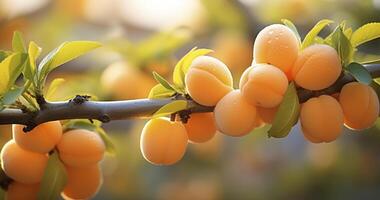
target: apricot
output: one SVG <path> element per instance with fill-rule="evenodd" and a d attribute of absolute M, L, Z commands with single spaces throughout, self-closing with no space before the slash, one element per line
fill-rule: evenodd
<path fill-rule="evenodd" d="M 59 121 L 50 121 L 52 122 L 47 122 L 39 125 L 29 132 L 24 132 L 23 130 L 24 126 L 16 124 L 12 125 L 12 129 L 13 137 L 16 143 L 21 147 L 26 150 L 35 152 L 40 153 L 47 153 L 53 149 L 60 140 L 62 136 L 62 127 Z"/>
<path fill-rule="evenodd" d="M 257 111 L 257 113 L 260 117 L 263 122 L 267 124 L 272 124 L 273 121 L 276 115 L 278 108 L 279 107 L 269 108 L 256 107 Z"/>
<path fill-rule="evenodd" d="M 97 133 L 83 129 L 75 129 L 64 133 L 61 140 L 57 146 L 59 153 L 61 159 L 66 165 L 74 167 L 81 167 L 95 164 L 102 160 L 105 152 L 105 145 L 102 139 Z"/>
<path fill-rule="evenodd" d="M 116 62 L 107 67 L 103 72 L 100 79 L 101 85 L 105 92 L 109 94 L 118 99 L 134 99 L 147 97 L 151 88 L 156 84 L 154 80 L 149 76 L 136 68 L 125 62 Z"/>
<path fill-rule="evenodd" d="M 37 153 L 25 150 L 17 145 L 14 140 L 9 140 L 4 146 L 1 151 L 1 166 L 4 171 L 9 177 L 18 182 L 26 184 L 33 184 L 38 183 L 41 181 L 48 159 L 48 154 L 43 154 Z"/>
<path fill-rule="evenodd" d="M 208 141 L 213 138 L 216 132 L 216 127 L 213 112 L 208 112 L 210 113 L 195 113 L 191 114 L 189 120 L 184 125 L 186 129 L 188 137 L 190 142 L 197 143 L 203 143 Z"/>
<path fill-rule="evenodd" d="M 245 67 L 250 65 L 252 60 L 252 55 L 253 51 L 252 42 L 248 39 L 242 35 L 237 34 L 225 33 L 221 33 L 216 36 L 212 42 L 212 46 L 214 51 L 213 56 L 219 59 L 227 65 L 230 69 L 232 71 L 240 72 L 244 70 Z"/>
<path fill-rule="evenodd" d="M 61 194 L 64 199 L 89 199 L 95 195 L 98 191 L 102 183 L 102 176 L 100 168 L 98 164 L 94 164 L 96 165 L 92 165 L 85 167 L 81 167 L 81 168 L 66 166 L 67 176 L 67 182 Z"/>
<path fill-rule="evenodd" d="M 40 184 L 39 183 L 35 184 L 25 184 L 15 181 L 8 186 L 8 187 L 7 191 L 5 195 L 5 199 L 8 200 L 27 200 L 25 199 L 32 200 L 37 200 L 37 196 L 39 191 Z"/>
<path fill-rule="evenodd" d="M 339 57 L 335 49 L 327 45 L 320 44 L 316 44 L 308 47 L 303 50 L 298 57 L 297 61 L 296 61 L 292 70 L 292 76 L 297 84 L 303 88 L 310 90 L 320 90 L 326 88 L 330 86 L 337 80 L 341 73 L 342 69 Z"/>
<path fill-rule="evenodd" d="M 273 65 L 279 68 L 285 73 L 289 75 L 291 69 L 298 56 L 299 44 L 297 37 L 294 34 L 289 28 L 283 25 L 279 24 L 273 24 L 262 29 L 257 36 L 254 43 L 254 59 L 256 63 L 265 63 Z"/>
<path fill-rule="evenodd" d="M 326 95 L 321 96 L 312 98 L 302 104 L 300 113 L 300 117 L 301 127 L 305 138 L 314 143 L 330 142 L 336 139 L 341 134 L 343 126 L 343 112 L 341 107 L 336 99 L 330 96 Z"/>
<path fill-rule="evenodd" d="M 243 136 L 247 134 L 254 129 L 257 124 L 256 117 L 256 107 L 248 103 L 244 98 L 239 90 L 233 90 L 221 99 L 216 106 L 214 110 L 214 114 L 217 127 L 219 131 L 227 135 L 232 136 Z"/>
<path fill-rule="evenodd" d="M 371 127 L 374 123 L 379 115 L 379 102 L 378 97 L 375 91 L 371 87 L 361 83 L 356 82 L 352 82 L 347 84 L 343 87 L 339 96 L 339 101 L 344 113 L 344 122 L 347 127 L 353 129 L 358 130 L 362 130 Z"/>
<path fill-rule="evenodd" d="M 288 84 L 288 80 L 285 74 L 279 69 L 271 65 L 265 64 L 255 64 L 251 67 L 247 68 L 247 72 L 243 73 L 243 75 L 239 84 L 242 94 L 250 104 L 266 108 L 272 108 L 277 106 L 280 104 L 287 89 Z"/>
<path fill-rule="evenodd" d="M 144 158 L 149 162 L 153 164 L 160 165 L 170 165 L 175 163 L 179 161 L 183 156 L 185 152 L 187 145 L 188 141 L 188 137 L 185 126 L 181 122 L 175 121 L 173 122 L 166 118 L 156 118 L 148 121 L 144 127 L 141 134 L 140 143 L 140 148 Z"/>
<path fill-rule="evenodd" d="M 198 103 L 202 105 L 209 106 L 213 106 L 225 95 L 232 90 L 233 81 L 231 73 L 228 68 L 224 63 L 217 59 L 209 56 L 200 56 L 194 59 L 185 77 L 185 84 L 186 82 L 187 91 L 194 100 Z"/>

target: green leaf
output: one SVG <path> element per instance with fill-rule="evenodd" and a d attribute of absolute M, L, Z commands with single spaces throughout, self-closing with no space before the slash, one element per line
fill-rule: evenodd
<path fill-rule="evenodd" d="M 187 53 L 176 65 L 173 72 L 173 82 L 176 87 L 183 90 L 184 92 L 185 84 L 185 80 L 184 82 L 185 76 L 192 62 L 196 57 L 200 56 L 205 55 L 212 52 L 212 50 L 208 49 L 198 49 L 195 47 Z"/>
<path fill-rule="evenodd" d="M 152 89 L 151 89 L 149 94 L 148 97 L 148 98 L 152 99 L 161 98 L 169 97 L 175 94 L 176 93 L 172 90 L 170 90 L 166 88 L 162 85 L 160 84 L 155 85 Z"/>
<path fill-rule="evenodd" d="M 66 42 L 62 44 L 57 48 L 52 51 L 46 56 L 44 58 L 41 62 L 38 67 L 38 81 L 43 81 L 46 77 L 48 73 L 57 67 L 78 57 L 92 50 L 101 46 L 100 43 L 92 41 L 73 41 L 71 42 Z"/>
<path fill-rule="evenodd" d="M 66 184 L 67 180 L 67 173 L 63 164 L 60 160 L 58 154 L 59 153 L 55 151 L 54 153 L 49 156 L 49 159 L 43 176 L 40 185 L 40 189 L 38 193 L 38 199 L 41 200 L 46 200 L 59 199 L 60 195 Z"/>
<path fill-rule="evenodd" d="M 48 88 L 46 93 L 45 98 L 48 99 L 48 100 L 52 98 L 55 93 L 57 89 L 61 84 L 65 82 L 66 81 L 62 78 L 57 78 L 55 79 L 50 83 L 49 88 Z"/>
<path fill-rule="evenodd" d="M 357 81 L 362 83 L 368 85 L 372 82 L 372 78 L 370 74 L 366 68 L 362 65 L 358 63 L 354 62 L 352 63 L 351 63 L 347 66 L 346 71 L 350 73 Z"/>
<path fill-rule="evenodd" d="M 296 27 L 290 20 L 286 19 L 281 19 L 282 23 L 292 30 L 292 31 L 295 35 L 297 38 L 299 42 L 300 44 L 301 42 L 301 38 L 298 31 Z"/>
<path fill-rule="evenodd" d="M 1 51 L 0 49 L 0 62 L 2 62 L 5 58 L 9 56 L 9 53 L 5 51 Z"/>
<path fill-rule="evenodd" d="M 29 80 L 33 81 L 34 76 L 35 78 L 36 68 L 36 61 L 40 54 L 42 50 L 35 42 L 31 41 L 29 44 L 28 51 L 29 60 L 29 64 L 27 65 L 26 66 L 23 73 L 25 77 Z"/>
<path fill-rule="evenodd" d="M 331 39 L 331 46 L 336 49 L 341 60 L 343 68 L 344 67 L 346 67 L 353 59 L 353 55 L 354 49 L 351 44 L 351 43 L 343 32 L 341 27 L 339 25 L 334 31 L 332 34 Z"/>
<path fill-rule="evenodd" d="M 158 82 L 164 87 L 169 90 L 176 91 L 174 87 L 165 79 L 157 73 L 155 72 L 153 72 L 154 79 Z"/>
<path fill-rule="evenodd" d="M 64 132 L 75 129 L 83 129 L 95 132 L 100 136 L 104 143 L 106 148 L 106 152 L 110 154 L 110 155 L 114 155 L 116 152 L 116 148 L 111 139 L 105 131 L 101 127 L 102 123 L 96 120 L 92 121 L 95 123 L 92 123 L 88 120 L 81 119 L 77 119 L 75 120 L 71 120 L 64 124 L 63 128 Z"/>
<path fill-rule="evenodd" d="M 9 90 L 9 91 L 5 93 L 1 100 L 2 100 L 2 104 L 5 105 L 10 105 L 14 103 L 18 98 L 20 96 L 21 96 L 24 90 L 24 87 L 14 87 Z"/>
<path fill-rule="evenodd" d="M 13 35 L 12 42 L 12 48 L 14 52 L 26 53 L 26 49 L 25 47 L 24 40 L 21 33 L 17 31 L 15 31 Z"/>
<path fill-rule="evenodd" d="M 272 126 L 268 132 L 269 137 L 282 138 L 287 136 L 292 128 L 296 123 L 298 120 L 300 110 L 300 106 L 297 94 L 296 88 L 293 82 L 291 83 L 290 83 L 286 92 L 283 99 L 282 103 L 281 103 L 273 121 Z"/>
<path fill-rule="evenodd" d="M 9 56 L 0 63 L 0 96 L 1 96 L 9 90 L 14 84 L 17 78 L 21 73 L 23 69 L 25 62 L 27 58 L 27 54 L 21 53 L 15 53 Z"/>
<path fill-rule="evenodd" d="M 304 39 L 301 45 L 301 49 L 304 49 L 312 44 L 313 44 L 314 40 L 315 37 L 320 33 L 323 28 L 332 23 L 334 22 L 331 20 L 324 19 L 324 20 L 319 21 L 307 34 Z"/>
<path fill-rule="evenodd" d="M 99 126 L 96 129 L 96 131 L 99 135 L 103 141 L 106 147 L 106 152 L 110 155 L 115 155 L 116 153 L 116 148 L 110 137 L 108 135 L 104 130 L 104 129 Z"/>
<path fill-rule="evenodd" d="M 351 38 L 351 42 L 353 47 L 356 47 L 364 43 L 375 39 L 380 37 L 380 23 L 376 22 L 377 23 L 369 23 L 364 25 L 353 32 Z"/>
<path fill-rule="evenodd" d="M 176 100 L 163 106 L 157 111 L 153 114 L 152 118 L 163 117 L 161 116 L 166 116 L 179 111 L 184 110 L 187 108 L 187 101 L 183 100 Z"/>

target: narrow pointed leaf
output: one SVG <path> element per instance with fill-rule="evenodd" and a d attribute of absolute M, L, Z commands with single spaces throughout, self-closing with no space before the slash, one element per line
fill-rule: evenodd
<path fill-rule="evenodd" d="M 364 25 L 353 32 L 351 38 L 351 42 L 353 47 L 356 47 L 362 44 L 380 37 L 380 23 L 376 22 L 377 23 L 369 23 Z"/>
<path fill-rule="evenodd" d="M 26 53 L 26 49 L 25 47 L 24 40 L 21 33 L 17 31 L 15 31 L 13 35 L 12 42 L 12 48 L 14 52 Z"/>
<path fill-rule="evenodd" d="M 35 42 L 31 41 L 28 48 L 29 64 L 25 66 L 24 72 L 23 73 L 26 78 L 32 82 L 36 72 L 36 60 L 39 56 L 42 50 Z"/>
<path fill-rule="evenodd" d="M 57 78 L 55 79 L 50 83 L 49 88 L 48 88 L 46 93 L 45 98 L 49 100 L 50 99 L 52 98 L 59 86 L 63 84 L 66 81 L 62 78 Z"/>
<path fill-rule="evenodd" d="M 174 87 L 165 79 L 157 73 L 155 72 L 153 72 L 154 79 L 158 82 L 164 87 L 169 90 L 175 91 Z"/>
<path fill-rule="evenodd" d="M 298 120 L 300 109 L 299 99 L 298 98 L 296 89 L 294 83 L 290 83 L 286 92 L 283 99 L 282 103 L 281 103 L 273 121 L 272 126 L 268 132 L 269 137 L 282 138 L 287 136 L 292 128 L 296 123 Z"/>
<path fill-rule="evenodd" d="M 1 96 L 8 91 L 10 87 L 14 84 L 15 81 L 22 71 L 26 60 L 27 59 L 27 55 L 23 53 L 14 53 L 3 60 L 0 64 L 0 96 Z"/>
<path fill-rule="evenodd" d="M 106 152 L 110 155 L 115 155 L 116 153 L 116 148 L 114 144 L 108 134 L 105 132 L 103 128 L 99 127 L 98 128 L 97 126 L 96 131 L 99 135 L 103 141 L 106 147 Z"/>
<path fill-rule="evenodd" d="M 41 200 L 46 200 L 59 199 L 61 193 L 67 181 L 67 174 L 64 166 L 59 157 L 57 152 L 55 152 L 49 156 L 49 159 L 43 176 L 40 185 L 40 189 L 38 193 L 38 199 Z"/>
<path fill-rule="evenodd" d="M 177 100 L 175 101 L 174 101 L 165 105 L 162 107 L 157 111 L 153 114 L 152 118 L 163 117 L 161 116 L 166 116 L 179 111 L 184 110 L 187 108 L 187 101 L 183 100 Z"/>
<path fill-rule="evenodd" d="M 297 38 L 299 42 L 300 44 L 301 42 L 301 38 L 297 29 L 295 25 L 290 20 L 286 19 L 281 19 L 282 23 L 292 30 L 292 31 L 295 35 Z"/>
<path fill-rule="evenodd" d="M 301 45 L 301 49 L 303 49 L 309 46 L 314 43 L 314 38 L 320 33 L 322 29 L 326 27 L 328 25 L 332 23 L 333 23 L 333 21 L 325 19 L 320 21 L 308 32 L 308 33 L 305 37 Z"/>
<path fill-rule="evenodd" d="M 175 94 L 176 93 L 172 90 L 170 90 L 166 88 L 162 85 L 160 84 L 155 85 L 152 89 L 151 89 L 149 94 L 148 97 L 148 98 L 152 99 L 161 98 L 169 97 Z"/>

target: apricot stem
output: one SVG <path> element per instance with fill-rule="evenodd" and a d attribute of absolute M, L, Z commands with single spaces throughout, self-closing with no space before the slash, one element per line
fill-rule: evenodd
<path fill-rule="evenodd" d="M 30 131 L 39 124 L 50 121 L 72 119 L 96 119 L 104 122 L 108 122 L 114 120 L 119 120 L 131 118 L 146 118 L 150 116 L 163 106 L 177 99 L 175 98 L 167 98 L 163 99 L 141 99 L 118 101 L 84 101 L 80 104 L 75 103 L 74 101 L 54 102 L 48 102 L 44 103 L 44 109 L 32 112 L 24 112 L 20 109 L 10 109 L 10 108 L 0 111 L 0 124 L 21 124 L 26 125 L 25 131 Z M 312 91 L 299 88 L 297 90 L 300 102 L 304 102 L 315 96 L 319 96 L 323 94 L 332 94 L 340 91 L 343 86 L 347 83 L 355 81 L 355 80 L 350 74 L 343 74 L 331 87 L 317 91 Z M 212 112 L 215 107 L 201 106 L 192 100 L 184 99 L 188 101 L 188 111 L 196 113 L 199 112 Z M 380 77 L 380 64 L 369 64 L 365 66 L 373 77 L 374 78 Z"/>

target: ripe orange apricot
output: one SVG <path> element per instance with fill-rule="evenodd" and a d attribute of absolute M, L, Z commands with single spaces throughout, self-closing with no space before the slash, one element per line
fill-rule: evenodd
<path fill-rule="evenodd" d="M 285 73 L 289 75 L 291 68 L 296 60 L 298 55 L 299 45 L 298 39 L 291 30 L 287 27 L 283 25 L 279 24 L 274 24 L 264 28 L 264 29 L 260 31 L 255 40 L 254 45 L 254 59 L 256 63 L 265 63 L 273 65 L 279 68 Z"/>
<path fill-rule="evenodd" d="M 301 105 L 300 119 L 301 125 L 304 136 L 310 141 L 314 143 L 329 142 L 334 140 L 341 134 L 343 126 L 343 112 L 341 107 L 336 99 L 330 96 L 326 95 L 321 96 L 312 98 L 307 101 Z"/>
<path fill-rule="evenodd" d="M 224 63 L 217 59 L 209 56 L 200 56 L 194 59 L 185 77 L 185 81 L 188 92 L 193 99 L 198 103 L 202 105 L 209 106 L 213 106 L 225 95 L 232 90 L 233 81 L 231 73 L 228 68 Z"/>
<path fill-rule="evenodd" d="M 344 121 L 346 126 L 351 129 L 360 130 L 368 128 L 372 126 L 376 120 L 379 115 L 379 102 L 378 97 L 375 91 L 369 86 L 357 82 L 353 82 L 347 84 L 343 87 L 339 96 L 339 102 L 342 107 L 344 115 Z"/>
<path fill-rule="evenodd" d="M 150 90 L 156 83 L 152 78 L 125 62 L 116 62 L 107 67 L 103 72 L 100 79 L 101 84 L 104 90 L 109 94 L 110 94 L 116 98 L 121 99 L 130 99 L 143 98 L 148 96 Z"/>
<path fill-rule="evenodd" d="M 39 190 L 40 183 L 34 184 L 25 184 L 15 181 L 8 186 L 8 187 L 7 191 L 5 195 L 5 199 L 8 200 L 27 200 L 25 199 L 32 200 L 37 200 L 37 197 Z"/>
<path fill-rule="evenodd" d="M 256 117 L 256 107 L 248 103 L 244 98 L 239 90 L 234 90 L 229 93 L 220 100 L 216 106 L 214 110 L 214 114 L 217 127 L 219 131 L 227 135 L 232 136 L 243 136 L 247 134 L 254 129 L 257 124 Z"/>
<path fill-rule="evenodd" d="M 59 153 L 61 159 L 66 165 L 74 167 L 81 167 L 95 164 L 103 159 L 104 154 L 105 150 L 105 145 L 102 139 L 97 133 L 83 129 L 74 129 L 76 130 L 71 130 L 64 133 L 61 140 L 57 146 Z"/>
<path fill-rule="evenodd" d="M 263 122 L 267 124 L 272 124 L 273 121 L 277 112 L 278 108 L 279 107 L 269 108 L 256 107 L 257 111 L 257 113 L 260 117 Z"/>
<path fill-rule="evenodd" d="M 160 165 L 170 165 L 175 163 L 179 161 L 183 156 L 185 152 L 187 145 L 188 141 L 188 137 L 186 129 L 182 123 L 177 121 L 173 122 L 166 118 L 156 118 L 148 121 L 144 127 L 141 134 L 140 143 L 140 148 L 144 158 L 149 162 L 153 164 Z"/>
<path fill-rule="evenodd" d="M 1 151 L 1 166 L 4 171 L 9 177 L 18 182 L 26 184 L 33 184 L 38 183 L 41 181 L 48 159 L 48 154 L 43 154 L 37 153 L 25 150 L 17 145 L 14 140 L 9 140 L 4 146 Z"/>
<path fill-rule="evenodd" d="M 96 165 L 92 165 L 85 167 L 81 167 L 81 168 L 66 166 L 67 176 L 67 182 L 61 194 L 64 199 L 89 199 L 95 195 L 98 191 L 103 182 L 101 171 L 99 165 L 95 164 Z"/>
<path fill-rule="evenodd" d="M 47 153 L 53 149 L 60 140 L 62 135 L 62 127 L 59 121 L 52 121 L 41 124 L 36 127 L 31 131 L 26 133 L 23 130 L 24 125 L 18 125 L 16 124 L 12 125 L 12 129 L 13 137 L 15 141 L 18 145 L 26 150 L 35 152 L 40 153 Z"/>
<path fill-rule="evenodd" d="M 253 51 L 252 42 L 242 35 L 238 34 L 226 33 L 217 34 L 217 35 L 212 42 L 212 46 L 214 51 L 213 56 L 219 59 L 223 62 L 229 67 L 231 71 L 239 72 L 243 71 L 245 67 L 250 65 L 252 61 L 252 55 Z"/>
<path fill-rule="evenodd" d="M 339 57 L 335 49 L 327 45 L 321 44 L 316 44 L 308 47 L 303 50 L 299 55 L 297 61 L 296 61 L 292 70 L 292 76 L 297 84 L 303 88 L 310 90 L 320 90 L 326 88 L 330 86 L 337 80 L 341 73 L 342 69 Z"/>
<path fill-rule="evenodd" d="M 288 80 L 285 74 L 279 69 L 271 65 L 263 64 L 255 64 L 251 67 L 247 68 L 247 72 L 244 72 L 239 84 L 242 94 L 250 104 L 266 108 L 272 108 L 278 106 L 281 102 L 286 91 L 288 84 Z"/>
<path fill-rule="evenodd" d="M 216 132 L 216 127 L 213 112 L 208 112 L 210 113 L 195 113 L 191 114 L 189 120 L 184 125 L 186 129 L 188 137 L 190 142 L 197 143 L 203 143 L 208 141 L 213 138 Z"/>

